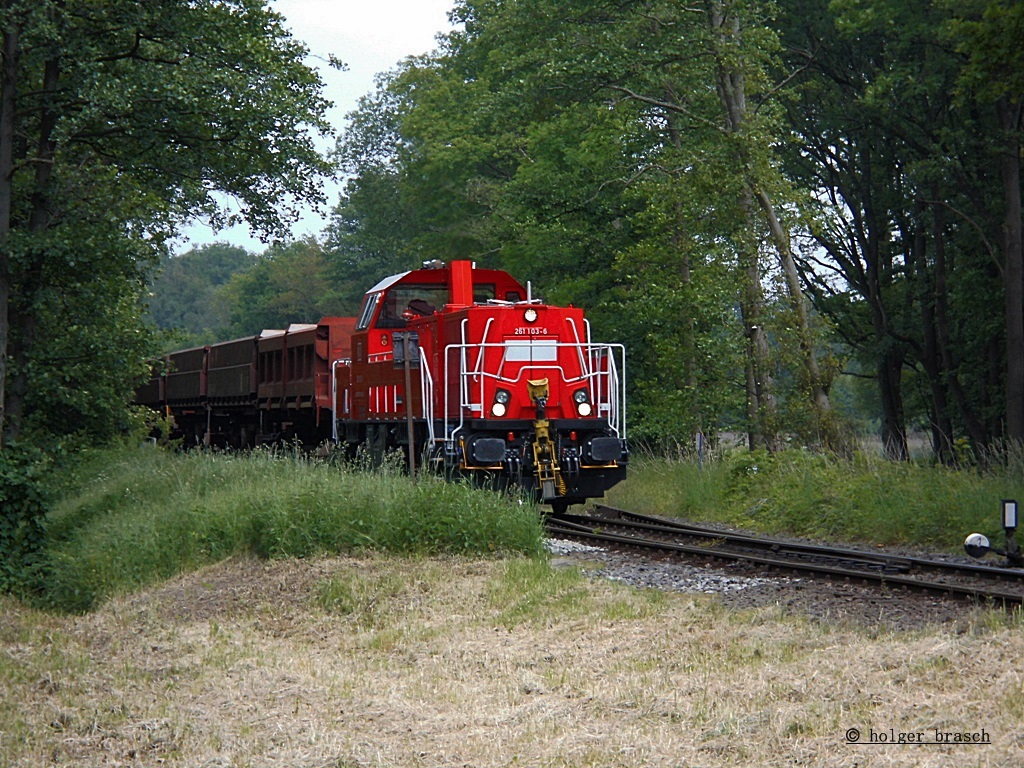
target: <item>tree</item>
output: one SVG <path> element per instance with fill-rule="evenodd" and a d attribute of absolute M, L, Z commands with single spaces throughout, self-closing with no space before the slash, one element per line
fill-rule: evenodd
<path fill-rule="evenodd" d="M 62 289 L 92 294 L 91 313 L 113 312 L 141 289 L 143 264 L 158 254 L 177 221 L 203 214 L 219 224 L 242 218 L 264 233 L 278 232 L 302 200 L 319 201 L 315 179 L 330 168 L 314 149 L 312 133 L 329 133 L 319 77 L 301 62 L 306 51 L 282 26 L 282 18 L 266 8 L 262 0 L 154 0 L 150 2 L 66 0 L 15 0 L 0 11 L 3 65 L 0 83 L 0 432 L 7 441 L 21 434 L 34 378 L 48 369 L 40 363 L 51 353 L 44 344 L 60 334 L 43 324 L 56 321 Z M 136 319 L 122 315 L 109 333 L 127 338 L 137 331 Z M 238 213 L 226 214 L 218 203 L 218 191 L 235 199 Z M 85 316 L 63 318 L 72 334 L 86 328 Z"/>
<path fill-rule="evenodd" d="M 989 44 L 966 44 L 981 27 L 961 20 L 982 18 L 981 6 L 906 3 L 899 0 L 824 3 L 795 0 L 784 5 L 789 89 L 789 120 L 799 141 L 788 146 L 787 169 L 796 182 L 810 190 L 808 211 L 814 211 L 802 276 L 815 288 L 817 308 L 830 315 L 853 349 L 875 368 L 883 407 L 882 438 L 890 457 L 907 458 L 905 377 L 916 376 L 926 383 L 924 416 L 932 431 L 936 454 L 944 461 L 954 461 L 953 444 L 962 435 L 982 454 L 1012 422 L 1014 368 L 1014 309 L 1021 301 L 1010 297 L 1019 280 L 1005 275 L 1015 269 L 1013 225 L 1020 225 L 1019 178 L 1013 183 L 1013 140 L 1020 128 L 1007 130 L 993 104 L 1014 90 L 1013 23 L 993 25 Z M 1000 292 L 1000 273 L 1005 297 L 1005 323 L 980 310 Z M 986 78 L 972 77 L 972 57 L 986 61 Z M 992 382 L 1007 380 L 1005 398 Z"/>
<path fill-rule="evenodd" d="M 252 267 L 257 261 L 257 257 L 242 248 L 224 243 L 215 243 L 192 249 L 181 255 L 164 255 L 152 283 L 148 304 L 149 313 L 158 329 L 173 330 L 186 334 L 190 342 L 201 343 L 223 340 L 227 324 L 225 313 L 215 298 L 216 291 L 227 283 L 233 275 Z"/>
<path fill-rule="evenodd" d="M 294 323 L 316 323 L 322 315 L 341 314 L 337 295 L 325 288 L 332 282 L 328 279 L 329 264 L 324 250 L 314 238 L 307 238 L 300 241 L 272 246 L 259 256 L 252 268 L 234 273 L 216 293 L 216 299 L 226 310 L 228 317 L 228 332 L 234 337 L 254 335 L 265 329 L 283 329 Z"/>
<path fill-rule="evenodd" d="M 1024 30 L 1024 8 L 1019 3 L 997 0 L 977 1 L 964 5 L 954 3 L 947 29 L 958 50 L 966 59 L 959 82 L 962 99 L 975 101 L 995 111 L 998 129 L 996 140 L 1003 212 L 999 240 L 1003 253 L 1002 274 L 1003 278 L 1006 350 L 1005 400 L 1006 439 L 1024 445 L 1024 228 L 1022 224 L 1021 175 L 1022 132 L 1024 128 L 1024 55 L 1020 43 Z"/>

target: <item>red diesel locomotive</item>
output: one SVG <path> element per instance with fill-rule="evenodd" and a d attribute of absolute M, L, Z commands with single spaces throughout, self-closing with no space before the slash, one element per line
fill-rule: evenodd
<path fill-rule="evenodd" d="M 504 271 L 476 268 L 470 261 L 454 261 L 447 266 L 437 261 L 381 281 L 367 292 L 358 318 L 323 317 L 319 323 L 265 331 L 260 335 L 169 354 L 158 372 L 138 392 L 136 401 L 166 413 L 187 443 L 243 447 L 265 442 L 297 439 L 308 445 L 328 441 L 353 449 L 362 444 L 375 458 L 394 448 L 430 468 L 496 488 L 519 487 L 557 510 L 599 495 L 625 477 L 627 458 L 624 388 L 625 362 L 622 345 L 594 343 L 581 308 L 547 306 Z"/>

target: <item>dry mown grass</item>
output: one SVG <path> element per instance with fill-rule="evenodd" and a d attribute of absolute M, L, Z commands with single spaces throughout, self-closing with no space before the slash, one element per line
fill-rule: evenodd
<path fill-rule="evenodd" d="M 971 626 L 898 635 L 851 627 L 825 627 L 771 610 L 728 613 L 711 598 L 640 593 L 526 561 L 490 562 L 335 558 L 310 561 L 229 561 L 80 617 L 53 617 L 0 601 L 0 766 L 81 765 L 286 766 L 784 766 L 1018 766 L 1024 763 L 1024 641 L 1019 628 L 981 613 Z M 980 746 L 856 746 L 845 743 L 847 728 L 882 731 L 987 731 L 993 743 Z"/>

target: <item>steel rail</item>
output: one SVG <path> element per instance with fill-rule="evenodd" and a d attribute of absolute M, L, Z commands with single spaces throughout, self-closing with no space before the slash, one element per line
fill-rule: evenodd
<path fill-rule="evenodd" d="M 596 525 L 603 524 L 670 535 L 685 536 L 707 541 L 706 547 L 714 546 L 722 543 L 776 553 L 786 552 L 799 556 L 824 557 L 861 563 L 868 566 L 888 569 L 892 572 L 908 572 L 912 566 L 910 559 L 885 554 L 764 538 L 714 529 L 675 523 L 648 516 L 622 511 L 622 519 L 601 518 L 578 515 L 574 516 L 564 516 L 557 518 L 581 525 Z"/>
<path fill-rule="evenodd" d="M 549 535 L 659 551 L 688 556 L 736 562 L 747 562 L 764 567 L 821 576 L 871 582 L 883 587 L 898 586 L 928 593 L 983 600 L 1012 605 L 1024 604 L 1024 591 L 1010 591 L 925 579 L 887 571 L 884 562 L 885 555 L 846 549 L 838 550 L 806 544 L 807 549 L 843 562 L 861 564 L 867 568 L 835 565 L 777 556 L 791 546 L 798 550 L 804 546 L 740 534 L 728 534 L 703 528 L 707 539 L 723 540 L 731 536 L 736 545 L 748 546 L 753 540 L 762 542 L 761 552 L 725 548 L 717 546 L 686 544 L 609 532 L 607 527 L 618 526 L 643 532 L 666 533 L 685 535 L 690 526 L 658 525 L 669 522 L 654 518 L 658 523 L 616 520 L 575 515 L 549 517 L 547 525 Z M 920 563 L 937 563 L 944 566 L 950 564 L 918 558 L 909 558 Z M 793 554 L 806 556 L 809 552 L 793 552 Z M 897 561 L 907 560 L 897 557 Z"/>
<path fill-rule="evenodd" d="M 672 532 L 694 537 L 728 541 L 778 551 L 782 550 L 861 560 L 872 560 L 889 564 L 902 570 L 922 569 L 1010 582 L 1019 582 L 1024 588 L 1024 570 L 973 563 L 952 562 L 907 555 L 897 555 L 775 539 L 725 531 L 708 527 L 674 521 L 599 504 L 594 510 L 618 516 L 623 519 L 665 528 L 665 532 Z M 616 520 L 607 517 L 609 524 L 616 524 Z"/>

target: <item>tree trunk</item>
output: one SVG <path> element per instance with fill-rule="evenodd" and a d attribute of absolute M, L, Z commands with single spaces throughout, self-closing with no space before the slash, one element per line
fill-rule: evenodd
<path fill-rule="evenodd" d="M 999 158 L 1005 208 L 1002 230 L 1003 237 L 1006 339 L 1006 438 L 1010 443 L 1024 444 L 1024 248 L 1022 244 L 1022 229 L 1020 141 L 1021 102 L 1011 102 L 1005 97 L 996 102 L 1000 126 L 1005 134 L 1005 147 Z"/>
<path fill-rule="evenodd" d="M 863 294 L 868 304 L 875 343 L 880 352 L 877 373 L 882 410 L 881 440 L 886 457 L 892 460 L 904 461 L 909 458 L 902 393 L 902 370 L 905 359 L 905 349 L 891 336 L 883 293 L 883 274 L 890 270 L 883 270 L 882 260 L 883 254 L 882 240 L 886 229 L 879 223 L 873 200 L 870 195 L 865 198 L 863 205 L 866 234 L 862 245 L 865 264 Z M 873 190 L 873 167 L 871 149 L 862 150 L 863 183 L 865 189 Z M 891 268 L 891 258 L 886 265 Z"/>
<path fill-rule="evenodd" d="M 6 386 L 8 373 L 9 323 L 9 308 L 12 277 L 9 244 L 11 219 L 16 97 L 16 88 L 20 42 L 18 25 L 12 24 L 2 32 L 2 60 L 0 64 L 0 448 L 4 446 L 7 423 L 6 402 Z"/>
<path fill-rule="evenodd" d="M 968 436 L 978 456 L 982 455 L 989 438 L 977 411 L 964 390 L 958 371 L 961 360 L 956 353 L 949 320 L 947 277 L 951 271 L 947 265 L 945 239 L 944 209 L 940 206 L 935 211 L 935 220 L 933 237 L 935 253 L 935 322 L 942 370 L 951 395 L 962 420 Z M 936 195 L 935 199 L 941 199 Z"/>
<path fill-rule="evenodd" d="M 747 390 L 748 442 L 751 449 L 764 448 L 770 451 L 778 451 L 776 406 L 767 335 L 763 323 L 763 295 L 757 243 L 745 243 L 739 256 L 744 282 L 740 303 L 741 314 L 747 338 L 747 361 L 746 370 Z M 753 233 L 755 226 L 753 211 L 753 196 L 748 190 L 742 194 L 741 204 L 748 231 Z"/>
<path fill-rule="evenodd" d="M 909 459 L 909 451 L 905 426 L 905 419 L 902 395 L 902 370 L 904 362 L 903 351 L 893 348 L 885 351 L 878 367 L 878 378 L 883 412 L 882 417 L 881 434 L 883 449 L 887 458 L 898 461 L 905 461 Z"/>
<path fill-rule="evenodd" d="M 814 423 L 821 441 L 828 450 L 843 455 L 851 453 L 849 446 L 840 433 L 834 421 L 826 382 L 821 372 L 815 352 L 813 336 L 808 317 L 807 308 L 791 246 L 789 234 L 782 225 L 771 200 L 763 190 L 757 189 L 756 196 L 767 219 L 778 254 L 786 283 L 790 306 L 794 311 L 798 326 L 797 330 L 807 389 L 810 394 Z"/>
<path fill-rule="evenodd" d="M 697 390 L 696 367 L 696 332 L 694 316 L 691 312 L 688 316 L 677 318 L 680 330 L 681 357 L 682 367 L 678 374 L 677 385 L 689 394 Z M 685 230 L 685 215 L 682 202 L 677 199 L 674 205 L 675 222 L 670 241 L 679 260 L 679 284 L 685 291 L 690 284 L 692 268 L 689 252 L 685 245 L 688 241 Z M 677 152 L 681 149 L 683 138 L 682 131 L 679 126 L 679 116 L 675 112 L 668 111 L 665 116 L 667 123 L 669 139 Z M 695 441 L 704 428 L 705 418 L 704 414 L 697 412 L 694 418 L 695 425 L 692 437 Z M 670 91 L 666 95 L 666 102 L 671 103 L 678 97 Z"/>
<path fill-rule="evenodd" d="M 940 367 L 939 335 L 936 328 L 935 309 L 938 291 L 939 271 L 945 268 L 936 261 L 934 282 L 928 268 L 927 255 L 927 236 L 921 223 L 926 211 L 926 204 L 920 199 L 916 201 L 912 242 L 911 260 L 917 273 L 918 298 L 921 308 L 921 328 L 923 343 L 920 353 L 920 361 L 928 380 L 931 394 L 931 426 L 933 451 L 938 461 L 947 465 L 953 461 L 952 439 L 952 423 L 949 412 L 947 395 Z"/>
<path fill-rule="evenodd" d="M 740 307 L 747 338 L 746 384 L 747 398 L 748 442 L 751 449 L 763 447 L 773 451 L 778 449 L 774 383 L 770 369 L 767 337 L 763 324 L 763 295 L 756 235 L 757 229 L 754 214 L 754 194 L 747 183 L 739 201 L 741 225 L 739 252 L 739 266 L 744 282 L 740 298 Z M 717 89 L 724 111 L 726 130 L 737 143 L 737 157 L 741 171 L 746 177 L 749 163 L 740 138 L 746 116 L 746 106 L 744 76 L 727 55 L 730 39 L 740 35 L 739 17 L 727 17 L 720 0 L 711 0 L 708 7 L 711 27 L 719 42 L 717 74 Z"/>

